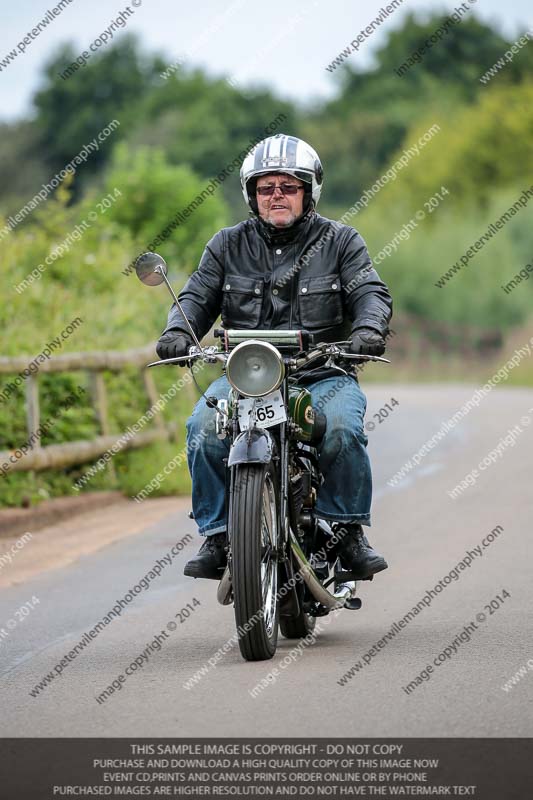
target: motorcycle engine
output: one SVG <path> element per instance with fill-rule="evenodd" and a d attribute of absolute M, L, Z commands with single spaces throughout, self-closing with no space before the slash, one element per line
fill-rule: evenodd
<path fill-rule="evenodd" d="M 290 498 L 291 512 L 293 527 L 297 530 L 302 527 L 306 527 L 305 523 L 306 519 L 302 517 L 302 510 L 305 505 L 309 506 L 312 501 L 311 493 L 312 487 L 312 479 L 310 470 L 302 470 L 291 476 L 290 482 L 291 486 Z"/>

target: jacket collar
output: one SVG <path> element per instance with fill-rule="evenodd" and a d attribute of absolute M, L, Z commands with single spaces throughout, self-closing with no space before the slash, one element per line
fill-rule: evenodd
<path fill-rule="evenodd" d="M 303 214 L 294 224 L 286 228 L 278 228 L 266 222 L 259 216 L 255 217 L 256 226 L 259 233 L 267 242 L 270 246 L 285 245 L 291 243 L 299 239 L 308 229 L 314 221 L 316 217 L 316 212 L 313 206 L 308 212 Z"/>

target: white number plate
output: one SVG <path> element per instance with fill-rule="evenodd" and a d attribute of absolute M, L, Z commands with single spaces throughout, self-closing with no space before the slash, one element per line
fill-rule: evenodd
<path fill-rule="evenodd" d="M 250 420 L 254 419 L 256 426 L 266 428 L 283 422 L 287 419 L 281 391 L 277 390 L 269 394 L 258 398 L 247 398 L 239 399 L 238 404 L 238 410 L 239 422 L 241 431 L 250 427 Z"/>

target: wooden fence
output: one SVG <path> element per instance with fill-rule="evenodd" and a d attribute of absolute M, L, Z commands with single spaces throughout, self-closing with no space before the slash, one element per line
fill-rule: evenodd
<path fill-rule="evenodd" d="M 175 426 L 165 424 L 161 416 L 156 411 L 151 429 L 131 435 L 110 433 L 106 390 L 103 371 L 119 372 L 126 368 L 137 367 L 141 373 L 149 409 L 158 401 L 159 397 L 151 371 L 145 365 L 156 358 L 153 345 L 141 348 L 122 351 L 98 351 L 82 353 L 63 354 L 50 358 L 38 366 L 39 370 L 25 378 L 26 415 L 28 438 L 32 445 L 26 454 L 10 459 L 15 451 L 0 451 L 0 466 L 7 461 L 10 471 L 40 470 L 65 467 L 90 461 L 102 455 L 123 440 L 119 449 L 139 448 L 159 440 L 168 440 L 175 435 Z M 39 379 L 40 373 L 67 372 L 86 371 L 89 376 L 89 386 L 100 435 L 92 440 L 77 441 L 42 447 L 39 432 L 40 424 Z M 32 361 L 25 357 L 0 357 L 0 375 L 14 375 L 23 373 Z M 191 385 L 185 384 L 186 389 Z"/>
<path fill-rule="evenodd" d="M 444 356 L 456 356 L 466 359 L 492 358 L 502 349 L 504 339 L 501 330 L 488 326 L 483 328 L 467 324 L 456 324 L 428 319 L 423 319 L 407 314 L 398 314 L 393 316 L 392 323 L 395 335 L 391 348 L 391 357 L 415 360 L 433 354 Z"/>

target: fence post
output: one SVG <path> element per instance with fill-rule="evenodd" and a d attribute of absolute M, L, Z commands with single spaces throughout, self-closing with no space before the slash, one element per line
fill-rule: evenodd
<path fill-rule="evenodd" d="M 41 447 L 41 435 L 39 431 L 40 423 L 40 410 L 39 401 L 38 380 L 36 374 L 30 374 L 27 379 L 25 388 L 26 400 L 26 414 L 27 420 L 28 440 L 32 442 L 31 447 Z"/>
<path fill-rule="evenodd" d="M 107 396 L 102 371 L 90 371 L 90 388 L 100 433 L 103 435 L 109 435 L 109 425 L 107 401 Z"/>
<path fill-rule="evenodd" d="M 90 387 L 95 413 L 98 423 L 100 435 L 106 436 L 110 434 L 108 412 L 107 395 L 103 373 L 101 370 L 90 370 Z M 112 479 L 116 480 L 116 472 L 114 463 L 110 460 L 108 465 Z"/>
<path fill-rule="evenodd" d="M 148 398 L 150 408 L 157 403 L 159 399 L 153 376 L 149 369 L 146 368 L 142 370 L 142 375 L 145 391 Z M 165 424 L 163 418 L 160 412 L 155 413 L 155 426 L 159 429 L 165 429 Z"/>

